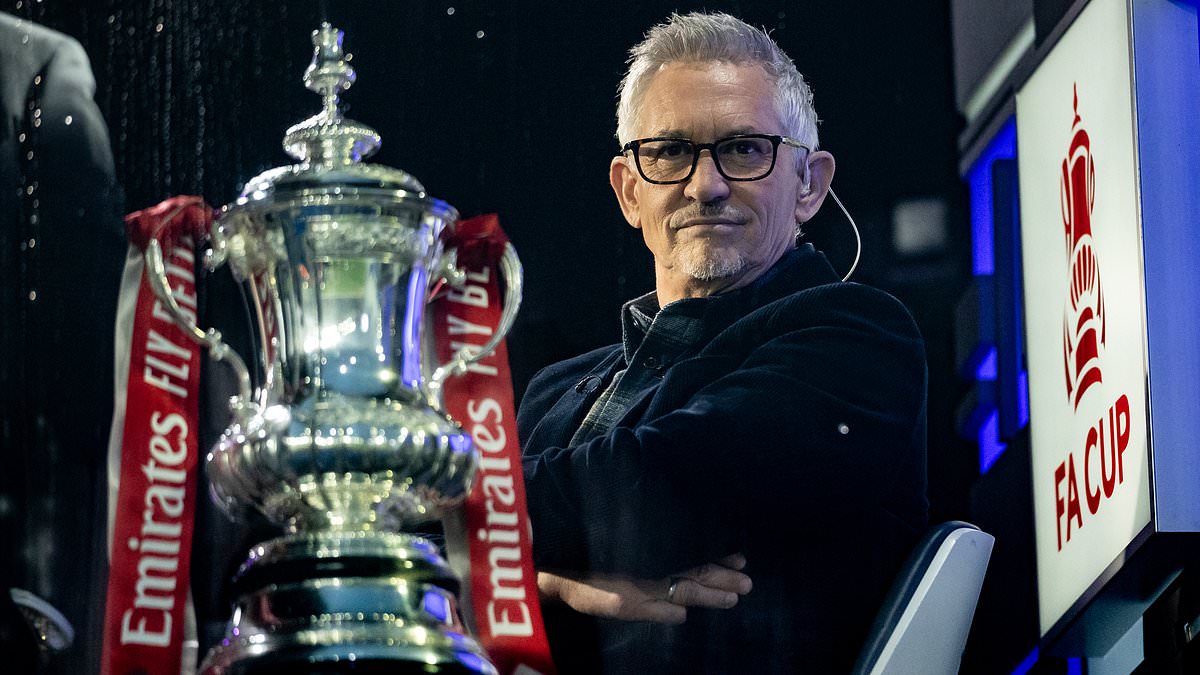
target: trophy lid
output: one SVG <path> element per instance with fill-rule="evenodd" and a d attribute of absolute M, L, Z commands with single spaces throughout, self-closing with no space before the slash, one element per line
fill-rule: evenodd
<path fill-rule="evenodd" d="M 297 164 L 270 169 L 247 181 L 237 204 L 241 205 L 281 197 L 280 193 L 329 188 L 359 188 L 415 193 L 416 198 L 426 198 L 424 188 L 416 178 L 402 170 L 362 161 L 381 146 L 381 137 L 373 128 L 342 116 L 339 94 L 353 85 L 356 75 L 342 47 L 343 33 L 326 22 L 312 33 L 314 56 L 303 77 L 306 87 L 322 96 L 323 106 L 320 112 L 289 128 L 283 140 L 284 151 L 297 160 Z"/>

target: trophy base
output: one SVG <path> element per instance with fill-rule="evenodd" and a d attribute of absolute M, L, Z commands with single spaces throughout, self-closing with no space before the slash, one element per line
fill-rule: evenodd
<path fill-rule="evenodd" d="M 295 651 L 280 655 L 268 654 L 235 662 L 221 669 L 207 664 L 202 672 L 226 675 L 425 675 L 433 674 L 446 675 L 477 675 L 481 673 L 496 673 L 495 669 L 483 670 L 479 664 L 472 665 L 461 661 L 450 663 L 434 663 L 392 654 L 377 656 L 366 654 L 360 649 L 349 651 L 344 650 L 338 651 L 327 650 Z"/>
<path fill-rule="evenodd" d="M 360 645 L 353 648 L 298 649 L 243 658 L 223 666 L 214 665 L 211 656 L 200 671 L 205 675 L 424 675 L 434 674 L 455 675 L 475 675 L 498 672 L 486 661 L 480 660 L 472 662 L 470 657 L 451 662 L 423 661 L 420 654 L 396 653 L 394 647 L 381 647 L 375 654 Z"/>
<path fill-rule="evenodd" d="M 467 636 L 459 618 L 457 598 L 459 583 L 433 544 L 422 538 L 404 534 L 369 532 L 323 532 L 283 536 L 255 547 L 233 582 L 239 598 L 223 640 L 209 652 L 201 669 L 203 675 L 277 675 L 352 673 L 453 673 L 493 675 L 497 672 L 475 640 Z"/>
<path fill-rule="evenodd" d="M 269 665 L 255 666 L 253 670 L 233 670 L 227 671 L 234 675 L 341 675 L 345 674 L 362 675 L 427 675 L 431 674 L 470 675 L 478 671 L 460 666 L 435 666 L 427 664 L 388 661 L 354 662 L 315 664 L 310 660 L 302 660 Z"/>
<path fill-rule="evenodd" d="M 310 657 L 273 663 L 257 663 L 244 669 L 240 668 L 223 671 L 235 675 L 408 675 L 444 674 L 449 675 L 474 675 L 478 670 L 460 665 L 433 665 L 415 662 L 401 662 L 389 660 L 327 662 L 315 662 Z"/>

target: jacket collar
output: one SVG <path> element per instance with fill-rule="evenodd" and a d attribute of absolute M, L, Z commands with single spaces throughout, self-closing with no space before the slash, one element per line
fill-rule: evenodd
<path fill-rule="evenodd" d="M 706 341 L 752 310 L 791 294 L 816 286 L 841 281 L 823 255 L 810 244 L 805 243 L 787 252 L 769 269 L 749 285 L 729 292 L 705 297 L 679 299 L 660 309 L 655 294 L 651 292 L 628 302 L 622 308 L 623 342 L 625 354 L 632 354 L 643 339 L 656 313 L 667 312 L 698 321 L 704 328 L 699 337 L 701 341 Z"/>
<path fill-rule="evenodd" d="M 823 254 L 815 250 L 810 243 L 791 250 L 758 279 L 748 286 L 728 293 L 702 298 L 683 299 L 669 305 L 670 310 L 692 313 L 704 323 L 702 344 L 754 309 L 791 294 L 823 284 L 835 283 L 840 280 Z M 561 445 L 567 443 L 600 393 L 603 383 L 609 382 L 617 370 L 625 367 L 624 350 L 617 346 L 595 366 L 574 386 L 568 388 L 547 414 L 535 427 L 528 440 L 529 446 Z M 657 307 L 657 303 L 646 303 L 647 298 L 653 300 L 652 293 L 627 303 L 622 318 L 635 303 L 644 310 L 648 307 Z M 653 392 L 652 388 L 639 393 L 638 400 L 643 400 Z M 629 409 L 636 410 L 641 403 L 636 403 Z"/>

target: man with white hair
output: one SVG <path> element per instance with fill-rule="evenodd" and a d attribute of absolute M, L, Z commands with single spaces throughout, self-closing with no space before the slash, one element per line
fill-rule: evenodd
<path fill-rule="evenodd" d="M 549 367 L 532 380 L 519 415 L 537 567 L 554 655 L 562 672 L 655 673 L 839 672 L 850 668 L 892 577 L 925 525 L 925 364 L 922 340 L 906 309 L 884 292 L 840 280 L 821 253 L 796 242 L 800 226 L 817 212 L 830 188 L 835 160 L 818 146 L 811 90 L 770 36 L 726 14 L 672 15 L 632 50 L 629 70 L 621 84 L 617 126 L 621 152 L 610 163 L 610 181 L 628 224 L 640 230 L 655 260 L 655 291 L 627 303 L 622 311 L 623 342 Z"/>

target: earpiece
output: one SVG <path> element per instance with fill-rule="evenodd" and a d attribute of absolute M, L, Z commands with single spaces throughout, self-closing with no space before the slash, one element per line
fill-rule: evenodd
<path fill-rule="evenodd" d="M 847 281 L 855 271 L 859 263 L 862 250 L 862 242 L 860 232 L 853 218 L 831 187 L 828 192 L 848 220 L 854 234 L 856 242 L 856 250 L 854 259 L 850 268 L 841 281 Z"/>

